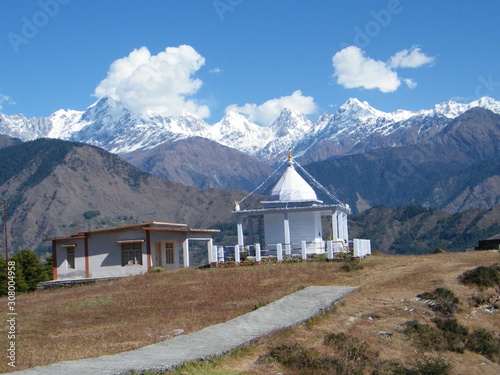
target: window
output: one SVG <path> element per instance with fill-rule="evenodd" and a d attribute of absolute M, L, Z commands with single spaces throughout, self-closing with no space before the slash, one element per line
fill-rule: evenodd
<path fill-rule="evenodd" d="M 169 264 L 173 264 L 175 263 L 174 250 L 174 244 L 172 243 L 165 243 L 166 255 L 166 263 Z"/>
<path fill-rule="evenodd" d="M 67 247 L 67 268 L 70 269 L 75 269 L 75 248 L 73 247 Z"/>
<path fill-rule="evenodd" d="M 122 266 L 133 265 L 142 265 L 142 242 L 134 242 L 130 243 L 121 243 L 122 257 Z"/>

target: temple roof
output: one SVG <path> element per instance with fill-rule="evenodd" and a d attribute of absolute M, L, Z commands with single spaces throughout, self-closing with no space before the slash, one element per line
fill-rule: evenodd
<path fill-rule="evenodd" d="M 285 172 L 272 190 L 271 196 L 276 197 L 279 202 L 319 202 L 316 194 L 314 190 L 299 174 L 295 169 L 293 160 L 291 158 L 288 162 L 288 166 Z"/>

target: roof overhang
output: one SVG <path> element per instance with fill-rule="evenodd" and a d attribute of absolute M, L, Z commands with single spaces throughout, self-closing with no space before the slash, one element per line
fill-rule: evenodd
<path fill-rule="evenodd" d="M 247 216 L 262 215 L 268 213 L 293 212 L 308 212 L 319 211 L 324 212 L 325 215 L 332 214 L 336 211 L 341 211 L 347 214 L 352 213 L 348 205 L 314 205 L 312 206 L 306 206 L 284 207 L 278 207 L 258 209 L 247 210 L 233 211 L 232 213 L 238 216 Z"/>

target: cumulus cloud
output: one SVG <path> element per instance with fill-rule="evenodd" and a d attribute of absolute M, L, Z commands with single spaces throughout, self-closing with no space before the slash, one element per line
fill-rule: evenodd
<path fill-rule="evenodd" d="M 243 114 L 247 115 L 250 121 L 267 126 L 271 125 L 279 116 L 281 112 L 284 108 L 292 109 L 300 112 L 306 115 L 316 113 L 317 107 L 313 97 L 309 96 L 304 96 L 300 90 L 296 90 L 290 96 L 283 96 L 279 98 L 271 99 L 259 105 L 252 103 L 247 103 L 242 106 L 238 106 L 235 104 L 228 106 L 225 111 L 235 110 Z"/>
<path fill-rule="evenodd" d="M 336 53 L 332 59 L 333 66 L 335 71 L 334 74 L 337 78 L 337 82 L 346 88 L 356 88 L 361 87 L 367 89 L 372 89 L 376 88 L 385 93 L 397 90 L 401 83 L 397 73 L 387 66 L 387 64 L 381 61 L 377 61 L 365 56 L 364 52 L 357 46 L 349 46 Z"/>
<path fill-rule="evenodd" d="M 432 64 L 436 58 L 428 56 L 424 53 L 422 53 L 420 47 L 413 47 L 411 50 L 405 49 L 397 53 L 391 57 L 389 61 L 389 65 L 393 68 L 399 68 L 397 67 L 406 68 L 417 68 L 422 66 Z"/>
<path fill-rule="evenodd" d="M 133 111 L 144 113 L 155 113 L 168 116 L 190 113 L 206 119 L 210 114 L 209 108 L 205 105 L 201 105 L 189 97 L 197 93 L 203 82 L 193 75 L 204 65 L 205 60 L 192 46 L 182 45 L 178 47 L 169 47 L 156 55 L 152 55 L 146 47 L 142 47 L 131 52 L 128 56 L 118 59 L 111 64 L 106 78 L 102 80 L 96 88 L 94 93 L 95 97 L 110 96 L 119 101 L 126 107 Z"/>
<path fill-rule="evenodd" d="M 405 50 L 398 52 L 390 58 L 388 62 L 375 60 L 367 56 L 363 50 L 356 46 L 349 46 L 336 53 L 332 58 L 332 63 L 334 70 L 334 75 L 337 79 L 337 83 L 346 88 L 354 88 L 377 89 L 384 93 L 396 91 L 402 83 L 406 84 L 410 89 L 416 88 L 417 84 L 413 79 L 405 78 L 401 78 L 395 70 L 397 68 L 416 68 L 434 62 L 434 58 L 428 56 L 421 52 L 420 48 L 415 47 L 410 50 Z"/>

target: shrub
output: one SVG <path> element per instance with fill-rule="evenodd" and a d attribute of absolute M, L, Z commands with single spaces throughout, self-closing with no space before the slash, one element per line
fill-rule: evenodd
<path fill-rule="evenodd" d="M 359 262 L 353 261 L 344 261 L 342 265 L 339 269 L 339 271 L 344 272 L 350 272 L 360 270 L 364 269 L 363 268 L 363 267 Z"/>
<path fill-rule="evenodd" d="M 153 267 L 149 269 L 148 273 L 160 273 L 165 271 L 166 270 L 162 267 L 158 266 L 154 267 Z"/>
<path fill-rule="evenodd" d="M 465 347 L 465 343 L 469 332 L 467 327 L 460 325 L 456 319 L 444 319 L 436 318 L 432 320 L 442 332 L 444 340 L 444 345 L 443 349 L 463 353 Z"/>
<path fill-rule="evenodd" d="M 443 288 L 438 288 L 431 292 L 425 292 L 416 296 L 420 298 L 426 300 L 430 300 L 433 302 L 429 306 L 432 310 L 444 316 L 451 316 L 457 312 L 458 308 L 459 299 L 449 289 Z"/>
<path fill-rule="evenodd" d="M 465 272 L 458 277 L 459 282 L 465 285 L 475 285 L 481 288 L 485 288 L 492 287 L 500 285 L 500 271 L 496 270 L 497 265 L 495 264 L 491 267 L 481 266 L 471 270 Z"/>
<path fill-rule="evenodd" d="M 494 333 L 485 329 L 480 329 L 472 332 L 469 337 L 466 343 L 466 348 L 470 350 L 478 353 L 483 355 L 489 359 L 496 362 L 500 362 L 500 340 L 497 336 L 496 338 Z"/>
<path fill-rule="evenodd" d="M 422 324 L 417 320 L 411 320 L 404 323 L 405 327 L 404 332 L 405 335 L 410 336 L 415 333 L 421 334 L 425 333 L 429 330 L 430 326 L 426 324 Z"/>

